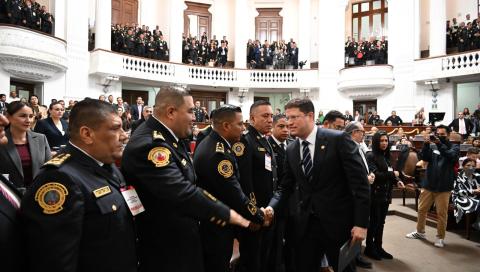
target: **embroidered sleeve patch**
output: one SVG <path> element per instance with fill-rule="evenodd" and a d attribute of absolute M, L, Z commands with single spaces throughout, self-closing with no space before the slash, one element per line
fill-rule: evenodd
<path fill-rule="evenodd" d="M 44 214 L 54 214 L 59 212 L 63 210 L 63 205 L 65 201 L 68 194 L 67 188 L 63 185 L 59 183 L 54 182 L 50 182 L 43 185 L 39 188 L 35 194 L 35 201 L 37 201 L 39 205 L 43 210 Z"/>
<path fill-rule="evenodd" d="M 170 159 L 171 151 L 164 147 L 155 147 L 149 152 L 148 156 L 148 160 L 152 161 L 152 162 L 155 166 L 156 167 L 163 167 L 169 164 L 170 163 Z"/>
<path fill-rule="evenodd" d="M 217 169 L 220 175 L 221 175 L 225 178 L 228 178 L 232 176 L 233 174 L 233 167 L 232 163 L 228 160 L 223 160 L 218 164 Z"/>

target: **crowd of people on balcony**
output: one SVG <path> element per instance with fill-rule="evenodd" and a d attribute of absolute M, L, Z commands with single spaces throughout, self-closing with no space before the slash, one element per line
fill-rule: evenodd
<path fill-rule="evenodd" d="M 276 41 L 270 44 L 267 40 L 265 40 L 263 46 L 258 39 L 256 40 L 249 39 L 247 45 L 247 66 L 251 69 L 294 69 L 303 68 L 307 61 L 299 61 L 298 57 L 299 49 L 295 41 L 292 38 L 287 44 L 284 40 Z"/>
<path fill-rule="evenodd" d="M 54 16 L 47 10 L 46 6 L 40 4 L 34 0 L 2 0 L 0 3 L 0 23 L 18 25 L 49 34 L 53 34 Z"/>
<path fill-rule="evenodd" d="M 479 18 L 472 20 L 470 14 L 467 14 L 465 20 L 465 21 L 459 23 L 456 18 L 453 18 L 451 22 L 449 19 L 446 23 L 446 36 L 447 48 L 452 48 L 457 47 L 459 52 L 463 52 L 471 50 L 475 50 L 480 49 L 480 25 Z"/>
<path fill-rule="evenodd" d="M 358 43 L 355 38 L 349 37 L 345 44 L 345 62 L 346 66 L 374 65 L 375 64 L 388 64 L 388 41 L 384 36 L 379 40 L 372 36 L 367 42 L 362 37 Z"/>
<path fill-rule="evenodd" d="M 225 35 L 220 42 L 215 35 L 209 40 L 206 32 L 204 32 L 199 39 L 195 36 L 187 35 L 184 34 L 182 37 L 182 62 L 186 64 L 199 65 L 213 67 L 224 67 L 227 63 L 229 46 L 228 48 L 228 41 Z"/>
<path fill-rule="evenodd" d="M 112 51 L 118 52 L 141 57 L 165 61 L 169 61 L 169 50 L 168 45 L 161 31 L 158 26 L 152 31 L 150 30 L 149 26 L 142 25 L 141 27 L 137 24 L 126 25 L 112 24 L 111 33 L 111 45 Z"/>

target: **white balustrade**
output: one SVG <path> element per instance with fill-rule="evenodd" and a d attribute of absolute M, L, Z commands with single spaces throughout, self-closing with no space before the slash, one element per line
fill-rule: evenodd
<path fill-rule="evenodd" d="M 94 50 L 91 54 L 90 69 L 90 73 L 103 76 L 107 75 L 139 79 L 162 82 L 169 82 L 179 84 L 247 88 L 312 88 L 318 86 L 318 71 L 309 69 L 303 70 L 262 70 L 230 69 L 195 66 L 154 60 L 127 55 L 104 50 Z"/>
<path fill-rule="evenodd" d="M 59 72 L 67 70 L 67 60 L 66 43 L 65 41 L 43 33 L 25 28 L 5 25 L 0 25 L 0 63 L 3 69 L 8 72 L 14 77 L 19 78 L 36 81 L 37 80 L 45 80 L 50 78 Z"/>
<path fill-rule="evenodd" d="M 415 61 L 414 70 L 414 80 L 421 81 L 433 79 L 448 78 L 478 74 L 480 73 L 480 50 L 472 51 L 440 57 L 421 59 Z"/>

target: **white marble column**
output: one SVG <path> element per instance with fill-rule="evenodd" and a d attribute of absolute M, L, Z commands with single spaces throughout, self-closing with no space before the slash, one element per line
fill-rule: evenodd
<path fill-rule="evenodd" d="M 112 1 L 108 0 L 96 0 L 95 21 L 95 49 L 100 49 L 111 50 L 111 25 L 112 19 L 111 15 L 112 11 Z"/>
<path fill-rule="evenodd" d="M 182 35 L 184 27 L 184 10 L 187 8 L 183 0 L 170 0 L 170 11 L 169 32 L 169 36 L 170 62 L 174 62 L 181 63 L 182 61 Z"/>
<path fill-rule="evenodd" d="M 421 55 L 421 45 L 420 47 L 421 39 L 421 13 L 420 6 L 421 8 L 420 1 L 422 0 L 414 0 L 414 57 L 415 59 L 419 59 Z"/>
<path fill-rule="evenodd" d="M 234 54 L 235 68 L 246 68 L 246 57 L 247 51 L 246 46 L 249 38 L 247 29 L 245 19 L 248 13 L 248 6 L 249 0 L 235 0 L 235 17 L 234 21 L 235 33 Z"/>
<path fill-rule="evenodd" d="M 430 0 L 430 26 L 429 53 L 429 57 L 441 56 L 446 54 L 446 0 Z"/>
<path fill-rule="evenodd" d="M 66 36 L 66 5 L 65 0 L 55 0 L 54 5 L 54 10 L 53 12 L 55 20 L 54 25 L 54 33 L 55 37 L 65 40 Z"/>
<path fill-rule="evenodd" d="M 299 4 L 298 17 L 299 20 L 298 25 L 299 28 L 298 33 L 298 37 L 297 46 L 299 49 L 299 53 L 298 62 L 308 60 L 304 68 L 309 70 L 311 61 L 310 53 L 310 49 L 311 39 L 310 41 L 311 33 L 311 20 L 310 16 L 311 12 L 311 0 L 299 0 Z"/>

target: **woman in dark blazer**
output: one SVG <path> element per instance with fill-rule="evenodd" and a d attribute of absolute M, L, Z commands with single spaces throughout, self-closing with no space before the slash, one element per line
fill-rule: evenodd
<path fill-rule="evenodd" d="M 45 136 L 31 131 L 30 126 L 34 119 L 33 109 L 24 102 L 17 101 L 9 104 L 7 108 L 7 117 L 10 123 L 5 132 L 8 142 L 6 145 L 0 146 L 0 174 L 7 175 L 9 180 L 18 188 L 28 187 L 32 183 L 33 179 L 37 174 L 42 165 L 51 158 L 50 149 L 47 140 Z"/>
<path fill-rule="evenodd" d="M 40 133 L 45 135 L 51 148 L 56 149 L 68 143 L 68 133 L 67 135 L 68 127 L 68 123 L 62 118 L 65 110 L 63 106 L 59 102 L 55 102 L 50 105 L 49 110 L 49 117 L 45 119 L 38 121 L 35 127 L 35 132 Z"/>
<path fill-rule="evenodd" d="M 367 153 L 367 161 L 370 172 L 375 174 L 375 179 L 371 187 L 371 195 L 370 224 L 368 228 L 365 251 L 364 254 L 369 257 L 376 260 L 387 259 L 391 259 L 394 257 L 383 249 L 383 235 L 386 216 L 388 211 L 388 207 L 391 201 L 393 184 L 397 183 L 399 187 L 403 187 L 403 183 L 399 179 L 399 171 L 394 171 L 390 163 L 390 148 L 388 134 L 384 131 L 377 131 L 372 138 L 372 152 Z"/>

